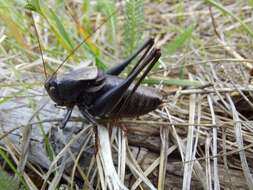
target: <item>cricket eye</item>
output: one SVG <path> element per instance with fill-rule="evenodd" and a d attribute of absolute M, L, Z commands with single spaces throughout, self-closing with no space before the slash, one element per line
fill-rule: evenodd
<path fill-rule="evenodd" d="M 55 93 L 56 92 L 56 88 L 53 86 L 52 86 L 49 88 L 50 92 Z"/>

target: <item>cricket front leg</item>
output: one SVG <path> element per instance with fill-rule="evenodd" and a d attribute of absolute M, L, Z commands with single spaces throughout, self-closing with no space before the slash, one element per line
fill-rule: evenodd
<path fill-rule="evenodd" d="M 61 121 L 60 125 L 60 129 L 64 129 L 66 126 L 66 125 L 70 118 L 72 113 L 73 107 L 69 107 L 68 106 L 67 111 L 66 115 L 65 115 L 63 120 Z"/>

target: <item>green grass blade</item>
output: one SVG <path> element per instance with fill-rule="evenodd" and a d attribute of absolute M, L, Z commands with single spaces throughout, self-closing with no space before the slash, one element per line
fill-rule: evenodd
<path fill-rule="evenodd" d="M 16 190 L 20 189 L 18 187 L 19 182 L 13 177 L 9 175 L 7 174 L 9 173 L 7 173 L 2 170 L 0 170 L 0 185 L 1 189 L 6 190 Z"/>
<path fill-rule="evenodd" d="M 108 68 L 106 64 L 99 58 L 101 57 L 95 56 L 95 59 L 96 65 L 98 68 L 99 69 L 103 71 L 106 71 Z"/>
<path fill-rule="evenodd" d="M 55 35 L 62 46 L 64 48 L 68 50 L 69 52 L 74 48 L 69 35 L 68 34 L 65 29 L 64 26 L 63 22 L 52 9 L 46 6 L 45 3 L 41 2 L 38 0 L 30 0 L 26 5 L 25 7 L 30 10 L 34 11 L 41 15 L 47 21 Z"/>
<path fill-rule="evenodd" d="M 4 160 L 11 169 L 19 178 L 22 183 L 26 188 L 27 190 L 28 188 L 28 187 L 22 176 L 17 170 L 15 166 L 12 162 L 11 160 L 7 155 L 2 149 L 2 147 L 0 147 L 0 157 L 4 159 Z"/>
<path fill-rule="evenodd" d="M 144 83 L 152 85 L 157 84 L 171 85 L 182 86 L 191 86 L 196 87 L 204 85 L 201 82 L 193 80 L 177 79 L 170 79 L 163 77 L 165 78 L 161 77 L 156 77 L 154 78 L 146 79 L 142 82 Z"/>
<path fill-rule="evenodd" d="M 27 35 L 27 30 L 28 30 L 25 26 L 25 22 L 24 15 L 21 14 L 20 11 L 13 11 L 13 7 L 15 7 L 15 5 L 13 1 L 0 0 L 0 16 L 1 22 L 2 22 L 6 25 L 8 30 L 7 30 L 10 35 L 14 37 L 17 43 L 18 44 L 23 47 L 23 48 L 28 49 L 28 45 L 26 44 L 25 37 L 26 33 Z"/>
<path fill-rule="evenodd" d="M 101 0 L 97 1 L 97 6 L 100 12 L 101 11 L 105 16 L 105 18 L 109 18 L 109 21 L 107 23 L 108 32 L 107 32 L 109 36 L 108 41 L 113 42 L 111 43 L 116 44 L 116 32 L 117 16 L 116 14 L 112 14 L 116 11 L 116 4 L 115 0 Z"/>
<path fill-rule="evenodd" d="M 186 30 L 185 30 L 173 40 L 163 48 L 163 52 L 167 55 L 171 55 L 175 53 L 178 49 L 182 48 L 187 41 L 191 39 L 193 30 L 193 26 L 188 27 Z"/>
<path fill-rule="evenodd" d="M 38 13 L 47 21 L 50 26 L 51 29 L 55 35 L 59 43 L 63 48 L 68 50 L 69 53 L 71 53 L 75 46 L 73 44 L 70 35 L 65 29 L 63 20 L 56 14 L 54 10 L 49 7 L 44 3 L 42 1 L 36 0 L 30 0 L 26 7 L 30 10 L 32 10 Z M 96 47 L 88 40 L 87 44 L 84 44 L 83 47 L 84 51 L 90 53 L 88 54 L 93 56 L 92 57 L 95 61 L 98 68 L 102 70 L 106 70 L 108 68 L 107 67 L 99 57 L 100 53 Z M 77 26 L 77 33 L 81 34 L 81 35 L 85 40 L 89 34 L 85 33 L 84 29 L 80 24 Z"/>
<path fill-rule="evenodd" d="M 142 0 L 130 0 L 126 2 L 125 10 L 125 14 L 124 33 L 124 45 L 125 55 L 128 56 L 133 53 L 133 51 L 137 48 L 139 44 L 142 39 L 144 24 L 144 1 Z"/>
<path fill-rule="evenodd" d="M 55 156 L 55 154 L 54 150 L 50 142 L 49 135 L 50 134 L 47 134 L 45 130 L 41 124 L 40 123 L 39 128 L 42 134 L 44 141 L 45 149 L 48 157 L 51 162 L 54 158 Z M 39 121 L 41 121 L 39 117 L 38 116 Z"/>
<path fill-rule="evenodd" d="M 248 4 L 252 7 L 253 7 L 253 0 L 248 0 Z"/>
<path fill-rule="evenodd" d="M 34 87 L 35 86 L 41 86 L 44 84 L 41 82 L 30 82 L 32 83 L 26 82 L 16 82 L 14 83 L 0 83 L 0 88 L 9 87 L 21 87 L 26 89 L 30 89 Z"/>
<path fill-rule="evenodd" d="M 206 0 L 206 2 L 207 2 L 218 9 L 222 12 L 229 15 L 230 16 L 240 23 L 244 30 L 252 37 L 253 37 L 253 31 L 249 28 L 250 27 L 246 24 L 238 17 L 226 8 L 221 4 L 213 0 Z"/>
<path fill-rule="evenodd" d="M 40 4 L 39 0 L 29 0 L 25 6 L 26 9 L 40 13 L 41 13 Z"/>
<path fill-rule="evenodd" d="M 6 102 L 7 102 L 12 99 L 12 97 L 18 96 L 24 92 L 25 90 L 26 89 L 21 89 L 23 90 L 20 90 L 17 92 L 11 94 L 11 97 L 6 97 L 0 98 L 0 105 Z"/>
<path fill-rule="evenodd" d="M 70 38 L 68 34 L 64 28 L 63 23 L 59 18 L 54 12 L 52 9 L 48 9 L 49 13 L 47 18 L 50 24 L 50 25 L 58 38 L 58 39 L 63 46 L 65 48 L 69 50 L 70 51 L 74 48 L 71 42 Z"/>
<path fill-rule="evenodd" d="M 253 0 L 248 0 L 248 4 L 252 7 L 253 7 Z"/>

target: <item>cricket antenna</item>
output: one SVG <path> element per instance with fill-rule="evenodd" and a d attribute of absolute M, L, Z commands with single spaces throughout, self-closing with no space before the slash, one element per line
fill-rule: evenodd
<path fill-rule="evenodd" d="M 69 54 L 62 62 L 54 72 L 52 75 L 53 77 L 63 65 L 75 52 L 78 49 L 93 35 L 91 34 L 89 34 L 86 38 L 73 49 L 72 50 Z M 113 13 L 106 18 L 98 27 L 96 27 L 93 33 L 94 33 L 100 29 L 110 18 L 118 12 L 118 9 L 116 9 Z"/>
<path fill-rule="evenodd" d="M 46 80 L 48 77 L 46 70 L 45 60 L 44 60 L 41 44 L 39 39 L 39 35 L 36 27 L 35 21 L 33 15 L 33 13 L 31 13 L 31 17 L 32 17 L 33 24 L 37 38 L 37 39 L 39 46 L 39 50 L 40 52 L 43 65 L 43 67 Z"/>

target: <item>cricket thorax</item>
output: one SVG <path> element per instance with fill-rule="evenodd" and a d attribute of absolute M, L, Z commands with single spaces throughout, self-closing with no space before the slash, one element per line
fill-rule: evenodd
<path fill-rule="evenodd" d="M 97 72 L 97 70 L 94 76 L 94 74 L 87 76 L 78 77 L 76 73 L 72 71 L 73 77 L 72 77 L 68 74 L 53 76 L 48 79 L 45 84 L 45 87 L 50 97 L 57 105 L 62 106 L 67 106 L 67 107 L 76 105 L 80 101 L 80 97 L 83 97 L 84 94 L 92 94 L 97 91 L 101 89 L 103 86 L 104 76 L 101 72 Z"/>

